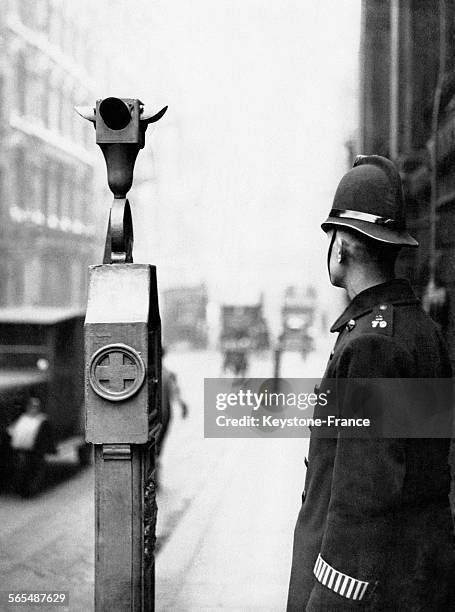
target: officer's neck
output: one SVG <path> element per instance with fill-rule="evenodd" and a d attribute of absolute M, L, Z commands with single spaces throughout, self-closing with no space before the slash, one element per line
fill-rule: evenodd
<path fill-rule="evenodd" d="M 396 276 L 392 273 L 388 273 L 378 270 L 371 270 L 365 271 L 356 269 L 352 271 L 352 273 L 347 276 L 344 287 L 347 292 L 349 299 L 350 300 L 363 291 L 377 285 L 393 280 Z"/>

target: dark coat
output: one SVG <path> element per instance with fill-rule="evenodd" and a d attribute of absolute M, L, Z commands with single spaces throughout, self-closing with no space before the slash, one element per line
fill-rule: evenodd
<path fill-rule="evenodd" d="M 46 454 L 57 454 L 57 449 L 55 443 L 55 437 L 53 428 L 48 419 L 46 418 L 42 423 L 38 430 L 33 450 L 38 456 L 43 456 Z"/>
<path fill-rule="evenodd" d="M 312 430 L 308 464 L 302 505 L 295 530 L 293 557 L 287 612 L 352 610 L 411 611 L 455 610 L 455 547 L 449 502 L 450 474 L 448 463 L 449 439 L 366 438 L 350 439 L 339 434 L 331 438 L 317 436 Z M 450 362 L 438 329 L 426 314 L 406 281 L 395 280 L 368 289 L 357 295 L 330 330 L 340 332 L 321 384 L 328 379 L 390 378 L 445 378 L 451 376 Z M 343 405 L 338 405 L 339 414 L 343 414 Z M 342 404 L 344 398 L 335 401 Z"/>

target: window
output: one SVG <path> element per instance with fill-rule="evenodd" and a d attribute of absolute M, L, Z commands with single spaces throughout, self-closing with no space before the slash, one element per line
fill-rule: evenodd
<path fill-rule="evenodd" d="M 28 81 L 27 66 L 25 56 L 22 52 L 17 55 L 16 70 L 16 86 L 17 108 L 20 114 L 24 115 L 26 112 L 27 79 Z"/>
<path fill-rule="evenodd" d="M 57 164 L 56 167 L 55 182 L 56 180 L 56 214 L 59 219 L 61 219 L 62 215 L 63 202 L 64 192 L 64 168 L 62 164 Z"/>
<path fill-rule="evenodd" d="M 54 44 L 58 44 L 59 29 L 58 18 L 58 9 L 55 5 L 51 0 L 49 6 L 48 24 L 49 32 L 49 38 L 50 42 Z"/>
<path fill-rule="evenodd" d="M 18 14 L 20 19 L 22 23 L 28 27 L 33 28 L 35 25 L 35 20 L 37 8 L 36 3 L 28 0 L 18 0 Z"/>
<path fill-rule="evenodd" d="M 50 4 L 50 0 L 37 0 L 36 19 L 36 24 L 38 29 L 46 35 L 49 33 L 50 21 L 51 8 Z"/>
<path fill-rule="evenodd" d="M 65 89 L 64 104 L 64 125 L 65 133 L 69 138 L 74 139 L 74 129 L 75 125 L 74 121 L 76 116 L 78 116 L 74 108 L 75 92 L 69 87 Z"/>
<path fill-rule="evenodd" d="M 44 158 L 43 163 L 42 171 L 41 192 L 41 201 L 42 205 L 41 209 L 44 216 L 47 217 L 49 213 L 49 178 L 50 176 L 48 160 Z"/>
<path fill-rule="evenodd" d="M 30 190 L 28 207 L 40 216 L 33 218 L 36 223 L 41 219 L 44 204 L 42 199 L 43 195 L 42 180 L 43 178 L 42 169 L 39 164 L 33 162 L 30 166 Z"/>
<path fill-rule="evenodd" d="M 69 219 L 73 219 L 74 213 L 73 209 L 75 181 L 74 180 L 74 169 L 66 167 L 63 175 L 62 184 L 62 200 L 61 215 Z"/>
<path fill-rule="evenodd" d="M 47 184 L 47 209 L 48 223 L 51 227 L 55 227 L 57 221 L 58 205 L 58 196 L 57 173 L 57 166 L 53 163 L 48 167 Z"/>
<path fill-rule="evenodd" d="M 23 302 L 24 290 L 24 262 L 12 257 L 7 260 L 8 271 L 7 275 L 8 283 L 8 288 L 7 290 L 8 296 L 7 300 L 9 304 L 20 304 Z"/>
<path fill-rule="evenodd" d="M 42 114 L 43 88 L 43 82 L 39 73 L 35 71 L 30 71 L 28 77 L 28 88 L 25 99 L 25 106 L 26 114 L 30 117 L 41 119 Z"/>
<path fill-rule="evenodd" d="M 42 90 L 40 110 L 40 115 L 42 123 L 47 127 L 49 126 L 50 99 L 51 94 L 50 87 L 50 71 L 43 72 L 42 85 Z"/>
<path fill-rule="evenodd" d="M 24 203 L 26 199 L 26 188 L 24 175 L 25 173 L 25 154 L 23 149 L 20 146 L 15 152 L 15 182 L 16 200 L 15 204 L 19 207 L 24 208 Z"/>

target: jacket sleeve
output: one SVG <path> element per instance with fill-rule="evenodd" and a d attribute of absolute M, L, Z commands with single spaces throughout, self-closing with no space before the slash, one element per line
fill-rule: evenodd
<path fill-rule="evenodd" d="M 327 519 L 320 553 L 314 569 L 315 582 L 306 610 L 352 610 L 364 608 L 380 580 L 390 542 L 394 537 L 392 529 L 393 515 L 400 498 L 405 474 L 405 458 L 404 443 L 402 439 L 348 438 L 338 433 Z M 342 353 L 337 374 L 344 378 L 343 385 L 344 393 L 337 399 L 340 416 L 353 407 L 344 405 L 350 401 L 349 379 L 370 378 L 392 378 L 409 376 L 406 370 L 411 357 L 389 337 L 370 334 L 353 339 Z M 385 398 L 363 396 L 377 405 L 387 400 L 387 410 L 399 409 L 400 399 L 393 394 Z"/>

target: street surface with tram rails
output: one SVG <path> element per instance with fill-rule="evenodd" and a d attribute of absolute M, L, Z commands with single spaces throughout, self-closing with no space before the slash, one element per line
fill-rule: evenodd
<path fill-rule="evenodd" d="M 161 611 L 212 610 L 273 611 L 284 609 L 291 558 L 293 531 L 300 503 L 305 473 L 304 460 L 308 447 L 308 439 L 203 439 L 203 377 L 220 377 L 222 359 L 219 353 L 212 351 L 169 352 L 166 358 L 166 366 L 177 373 L 183 397 L 189 408 L 189 416 L 185 419 L 175 410 L 161 460 L 158 506 L 156 577 L 156 610 Z M 68 611 L 93 610 L 94 534 L 93 468 L 79 469 L 71 446 L 65 445 L 58 457 L 49 461 L 50 484 L 42 494 L 30 500 L 23 500 L 10 494 L 0 496 L 0 591 L 69 591 L 69 604 Z M 285 353 L 281 368 L 282 376 L 295 377 L 321 376 L 331 344 L 329 339 L 304 360 L 296 353 Z M 264 356 L 252 356 L 248 376 L 270 378 L 274 369 L 270 352 Z M 0 611 L 14 609 L 0 603 Z"/>

